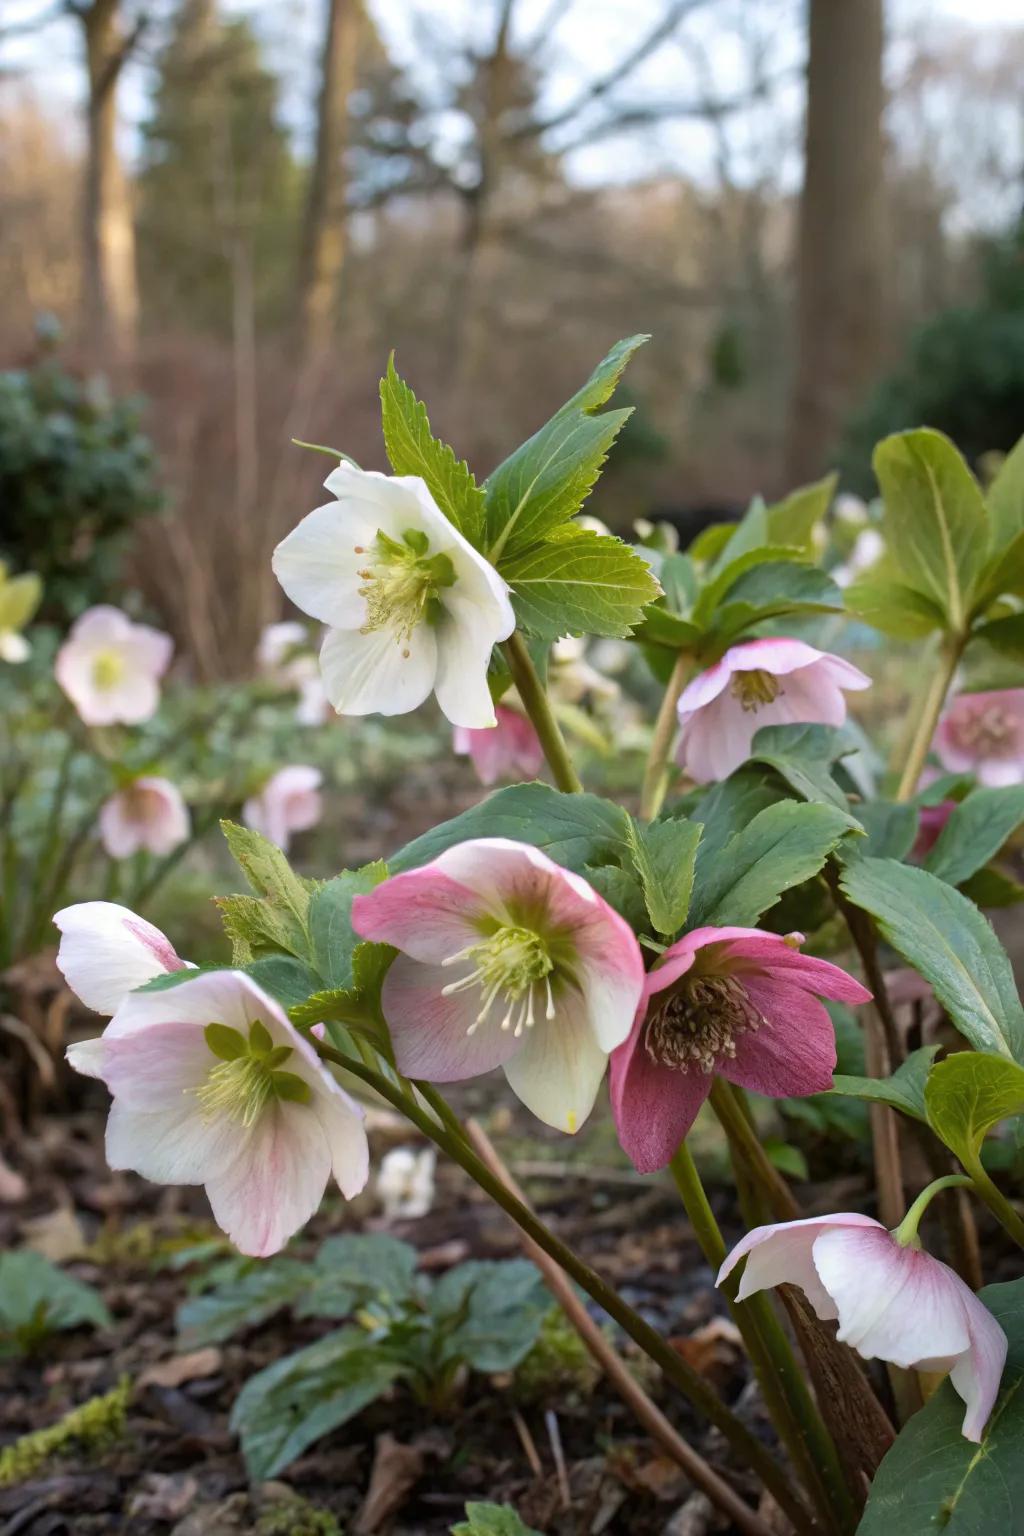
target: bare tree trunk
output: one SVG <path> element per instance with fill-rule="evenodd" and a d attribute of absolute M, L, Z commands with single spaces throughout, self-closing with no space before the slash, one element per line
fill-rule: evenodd
<path fill-rule="evenodd" d="M 83 211 L 82 325 L 88 348 L 100 358 L 130 353 L 134 343 L 138 310 L 133 219 L 129 189 L 116 143 L 118 79 L 130 47 L 124 36 L 118 0 L 93 0 L 89 6 L 74 8 L 83 28 L 88 78 L 88 136 Z"/>
<path fill-rule="evenodd" d="M 785 466 L 790 483 L 803 481 L 820 472 L 835 443 L 845 413 L 879 368 L 884 348 L 885 196 L 882 127 L 883 0 L 810 0 L 810 23 L 805 175 L 800 211 L 796 332 L 797 361 Z"/>
<path fill-rule="evenodd" d="M 361 17 L 361 0 L 326 0 L 326 22 L 322 56 L 316 151 L 308 189 L 299 283 L 299 320 L 304 354 L 321 349 L 330 333 L 344 264 L 346 247 L 346 186 L 345 157 L 349 134 L 349 98 L 356 84 Z"/>

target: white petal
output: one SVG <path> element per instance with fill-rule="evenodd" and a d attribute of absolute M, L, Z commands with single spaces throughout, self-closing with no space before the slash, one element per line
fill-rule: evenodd
<path fill-rule="evenodd" d="M 109 902 L 86 902 L 64 908 L 52 919 L 62 934 L 56 962 L 69 987 L 86 1006 L 106 1015 L 114 1013 L 129 993 L 154 977 L 183 967 L 171 944 L 161 931 L 126 908 Z"/>
<path fill-rule="evenodd" d="M 362 1112 L 337 1083 L 333 1083 L 333 1091 L 323 1091 L 316 1093 L 311 1107 L 321 1126 L 330 1151 L 333 1176 L 346 1200 L 354 1198 L 365 1186 L 369 1171 L 369 1150 Z"/>
<path fill-rule="evenodd" d="M 434 629 L 428 623 L 419 623 L 406 643 L 398 642 L 387 629 L 364 634 L 360 631 L 330 630 L 324 642 L 320 659 L 324 687 L 337 713 L 352 715 L 379 713 L 390 716 L 410 712 L 424 702 L 433 689 L 437 667 L 437 649 Z"/>
<path fill-rule="evenodd" d="M 70 1066 L 79 1073 L 99 1080 L 103 1080 L 103 1038 L 99 1037 L 71 1043 L 66 1049 L 65 1056 Z"/>
<path fill-rule="evenodd" d="M 522 1102 L 544 1123 L 571 1134 L 577 1131 L 590 1114 L 606 1069 L 608 1057 L 594 1037 L 585 1003 L 578 993 L 565 989 L 555 999 L 556 1015 L 551 1021 L 543 1017 L 524 1035 L 522 1049 L 503 1066 L 507 1080 Z"/>
<path fill-rule="evenodd" d="M 198 1185 L 232 1165 L 239 1155 L 240 1135 L 238 1123 L 224 1116 L 208 1119 L 204 1117 L 196 1100 L 183 1098 L 179 1106 L 156 1111 L 129 1108 L 115 1099 L 111 1107 L 106 1134 L 107 1161 L 113 1170 L 131 1170 L 156 1183 Z"/>
<path fill-rule="evenodd" d="M 278 1252 L 318 1209 L 331 1171 L 332 1154 L 320 1122 L 308 1105 L 280 1101 L 262 1115 L 241 1149 L 226 1168 L 205 1180 L 214 1218 L 242 1253 L 262 1257 Z"/>
<path fill-rule="evenodd" d="M 112 1019 L 106 1034 L 108 1040 L 165 1023 L 206 1025 L 213 1022 L 224 1024 L 245 1034 L 254 1020 L 262 1021 L 273 1034 L 282 1021 L 287 1029 L 291 1029 L 278 1004 L 258 987 L 249 977 L 238 971 L 223 970 L 202 973 L 166 990 L 132 993 L 126 997 Z"/>
<path fill-rule="evenodd" d="M 358 628 L 366 619 L 366 599 L 358 594 L 365 581 L 358 573 L 365 568 L 380 525 L 372 507 L 352 509 L 351 505 L 334 502 L 318 508 L 308 514 L 276 548 L 272 560 L 273 573 L 290 599 L 304 612 L 338 629 Z"/>
<path fill-rule="evenodd" d="M 496 717 L 487 679 L 488 667 L 493 646 L 510 632 L 506 627 L 501 609 L 494 605 L 483 607 L 462 597 L 456 588 L 453 595 L 445 597 L 446 615 L 439 628 L 437 675 L 435 689 L 439 706 L 453 725 L 477 729 L 495 727 Z"/>
<path fill-rule="evenodd" d="M 962 1301 L 971 1341 L 970 1348 L 953 1367 L 951 1374 L 952 1385 L 963 1399 L 967 1407 L 961 1432 L 973 1442 L 979 1441 L 997 1396 L 1008 1349 L 1007 1336 L 1001 1326 L 978 1298 L 964 1286 Z"/>

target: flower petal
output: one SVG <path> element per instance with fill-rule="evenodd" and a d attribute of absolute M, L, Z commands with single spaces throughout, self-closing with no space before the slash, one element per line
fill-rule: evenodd
<path fill-rule="evenodd" d="M 718 1072 L 730 1081 L 770 1097 L 802 1096 L 830 1090 L 836 1065 L 836 1034 L 826 1009 L 815 997 L 783 980 L 761 974 L 744 975 L 743 983 L 753 1004 L 767 1021 L 759 1029 L 736 1036 L 736 1058 L 720 1060 Z"/>
<path fill-rule="evenodd" d="M 610 1061 L 610 1097 L 619 1141 L 639 1173 L 649 1173 L 667 1166 L 690 1130 L 710 1090 L 712 1077 L 699 1072 L 682 1072 L 653 1061 L 644 1047 L 642 1039 L 644 1024 L 641 1018 L 635 1025 L 629 1040 L 612 1053 Z"/>
<path fill-rule="evenodd" d="M 384 509 L 362 499 L 329 503 L 311 511 L 276 548 L 272 558 L 272 569 L 285 594 L 303 611 L 336 629 L 357 629 L 366 621 L 367 602 L 358 589 L 365 584 L 359 572 L 366 568 L 368 555 L 379 531 L 391 532 L 381 524 L 392 519 Z"/>
<path fill-rule="evenodd" d="M 483 602 L 472 601 L 458 585 L 443 599 L 446 615 L 438 630 L 437 676 L 434 686 L 439 707 L 452 724 L 476 729 L 493 727 L 496 723 L 495 711 L 488 684 L 488 664 L 493 646 L 511 633 L 515 623 L 507 593 L 499 598 L 488 592 Z"/>
<path fill-rule="evenodd" d="M 393 876 L 368 893 L 358 894 L 353 900 L 351 921 L 356 932 L 362 939 L 392 944 L 414 959 L 437 965 L 482 938 L 480 924 L 490 910 L 483 896 L 439 869 L 437 861 L 429 865 Z M 458 978 L 453 973 L 446 973 L 445 984 Z"/>
<path fill-rule="evenodd" d="M 279 1251 L 318 1209 L 331 1172 L 332 1156 L 322 1125 L 306 1105 L 279 1101 L 262 1115 L 235 1156 L 222 1171 L 206 1179 L 207 1193 L 215 1220 L 242 1253 L 263 1258 Z"/>
<path fill-rule="evenodd" d="M 455 979 L 452 970 L 418 962 L 400 954 L 387 972 L 382 989 L 382 1010 L 389 1026 L 398 1070 L 405 1076 L 435 1082 L 454 1081 L 481 1075 L 508 1061 L 520 1047 L 511 1030 L 500 1029 L 500 1000 L 496 998 L 489 1018 L 470 1033 L 483 1004 L 478 985 L 445 997 L 441 989 Z"/>
<path fill-rule="evenodd" d="M 159 1021 L 126 1034 L 113 1034 L 109 1027 L 103 1038 L 102 1077 L 115 1098 L 129 1109 L 152 1111 L 171 1109 L 181 1104 L 184 1097 L 189 1099 L 193 1110 L 199 1109 L 196 1093 L 218 1062 L 205 1041 L 204 1026 L 196 1022 Z"/>
<path fill-rule="evenodd" d="M 337 713 L 352 715 L 379 713 L 389 716 L 410 712 L 424 702 L 433 689 L 437 670 L 437 643 L 434 629 L 425 622 L 417 625 L 407 642 L 398 641 L 387 628 L 364 634 L 361 630 L 330 629 L 324 641 L 320 655 L 320 664 L 325 690 Z"/>
<path fill-rule="evenodd" d="M 970 1338 L 970 1347 L 952 1368 L 950 1380 L 967 1406 L 961 1432 L 969 1441 L 979 1442 L 997 1397 L 1008 1348 L 1006 1333 L 1001 1326 L 976 1295 L 965 1286 L 961 1298 Z"/>
<path fill-rule="evenodd" d="M 608 1056 L 595 1039 L 587 1005 L 583 997 L 571 990 L 563 990 L 557 998 L 555 1019 L 541 1021 L 525 1033 L 519 1050 L 504 1066 L 507 1081 L 521 1100 L 542 1122 L 573 1135 L 589 1116 L 606 1069 Z"/>
<path fill-rule="evenodd" d="M 69 987 L 86 1006 L 106 1015 L 115 1012 L 128 994 L 156 976 L 185 968 L 164 933 L 121 905 L 99 901 L 74 904 L 56 913 L 53 920 L 62 934 L 56 962 Z"/>
<path fill-rule="evenodd" d="M 885 1229 L 872 1218 L 853 1213 L 839 1213 L 831 1215 L 766 1225 L 752 1230 L 734 1247 L 721 1267 L 715 1284 L 720 1285 L 742 1258 L 746 1257 L 747 1263 L 736 1297 L 743 1300 L 761 1290 L 785 1283 L 799 1285 L 823 1321 L 837 1317 L 835 1305 L 823 1285 L 813 1262 L 812 1247 L 823 1232 L 841 1228 L 870 1228 L 884 1233 Z"/>
<path fill-rule="evenodd" d="M 330 1152 L 333 1177 L 346 1199 L 353 1199 L 365 1186 L 369 1173 L 369 1150 L 362 1109 L 333 1081 L 333 1091 L 316 1092 L 312 1102 L 312 1109 L 321 1126 Z"/>

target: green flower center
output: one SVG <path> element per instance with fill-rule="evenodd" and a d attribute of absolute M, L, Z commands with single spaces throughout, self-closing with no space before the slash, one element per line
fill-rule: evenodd
<path fill-rule="evenodd" d="M 294 1052 L 291 1046 L 275 1046 L 268 1030 L 257 1019 L 250 1027 L 248 1037 L 231 1027 L 216 1022 L 205 1027 L 204 1036 L 210 1051 L 218 1060 L 200 1087 L 194 1091 L 207 1120 L 222 1115 L 238 1121 L 247 1129 L 254 1125 L 269 1103 L 280 1100 L 309 1104 L 312 1090 L 302 1077 L 279 1069 Z"/>
<path fill-rule="evenodd" d="M 515 1038 L 520 1038 L 524 1030 L 532 1027 L 540 1015 L 542 1003 L 544 1017 L 551 1020 L 555 1012 L 551 981 L 554 963 L 545 940 L 534 931 L 518 925 L 502 925 L 493 935 L 449 957 L 441 963 L 446 966 L 468 961 L 472 967 L 468 974 L 444 987 L 441 995 L 448 996 L 476 987 L 481 990 L 481 1009 L 467 1031 L 470 1036 L 487 1020 L 499 995 L 507 1001 L 507 1010 L 501 1022 L 502 1030 L 513 1030 Z"/>
<path fill-rule="evenodd" d="M 679 987 L 656 1001 L 646 1025 L 644 1047 L 654 1062 L 685 1072 L 693 1068 L 710 1075 L 721 1058 L 732 1059 L 736 1056 L 736 1037 L 759 1029 L 767 1021 L 755 1006 L 742 982 L 735 976 L 685 976 Z"/>
<path fill-rule="evenodd" d="M 773 702 L 782 691 L 779 679 L 773 674 L 761 669 L 733 673 L 731 684 L 732 695 L 739 700 L 744 711 L 755 712 L 762 706 Z"/>
<path fill-rule="evenodd" d="M 360 631 L 365 634 L 383 629 L 391 631 L 398 642 L 406 646 L 415 628 L 422 622 L 436 620 L 440 611 L 439 595 L 441 590 L 454 584 L 456 578 L 451 559 L 445 554 L 429 555 L 429 539 L 421 530 L 409 529 L 397 541 L 379 530 L 371 551 L 356 545 L 355 554 L 371 553 L 372 559 L 358 574 L 365 584 L 357 590 L 367 603 L 367 617 Z"/>
<path fill-rule="evenodd" d="M 125 663 L 121 654 L 114 650 L 107 650 L 97 653 L 92 662 L 92 674 L 94 686 L 103 690 L 114 688 L 122 679 L 125 672 Z"/>

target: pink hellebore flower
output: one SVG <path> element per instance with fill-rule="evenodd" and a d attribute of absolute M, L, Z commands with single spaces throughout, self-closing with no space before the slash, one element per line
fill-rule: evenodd
<path fill-rule="evenodd" d="M 57 681 L 73 703 L 80 717 L 87 725 L 138 724 L 151 718 L 159 706 L 159 680 L 170 663 L 173 647 L 170 637 L 148 626 L 132 622 L 120 609 L 102 604 L 89 609 L 73 624 L 70 634 L 58 652 L 54 668 Z"/>
<path fill-rule="evenodd" d="M 245 824 L 265 836 L 286 852 L 292 833 L 312 829 L 321 819 L 323 808 L 320 790 L 323 775 L 317 768 L 306 765 L 292 765 L 281 769 L 270 778 L 259 793 L 245 802 L 242 813 Z"/>
<path fill-rule="evenodd" d="M 241 1252 L 262 1258 L 278 1251 L 317 1210 L 331 1174 L 348 1199 L 363 1189 L 368 1173 L 368 1147 L 361 1113 L 277 1003 L 242 972 L 224 971 L 200 973 L 164 990 L 131 992 L 121 1003 L 87 1060 L 87 1072 L 104 1080 L 113 1097 L 106 1137 L 107 1160 L 113 1169 L 130 1169 L 157 1183 L 205 1185 L 214 1217 Z"/>
<path fill-rule="evenodd" d="M 629 1038 L 613 1053 L 610 1071 L 611 1102 L 619 1140 L 639 1172 L 647 1173 L 666 1166 L 686 1136 L 710 1091 L 714 1074 L 770 1097 L 802 1096 L 830 1089 L 837 1056 L 833 1026 L 819 995 L 855 1004 L 869 1000 L 871 993 L 837 966 L 798 952 L 801 935 L 782 936 L 739 927 L 704 927 L 686 935 L 666 951 L 655 969 L 647 974 L 643 996 Z"/>
<path fill-rule="evenodd" d="M 113 859 L 125 859 L 142 850 L 158 855 L 167 855 L 189 838 L 191 827 L 189 811 L 179 789 L 167 779 L 153 776 L 142 776 L 104 801 L 99 816 L 99 830 L 104 849 Z"/>
<path fill-rule="evenodd" d="M 958 695 L 941 717 L 934 739 L 934 749 L 944 767 L 951 772 L 973 772 L 981 785 L 989 787 L 1004 787 L 1024 782 L 1024 689 L 1009 689 Z"/>
<path fill-rule="evenodd" d="M 456 755 L 469 755 L 480 783 L 489 787 L 501 779 L 534 778 L 544 763 L 543 750 L 532 723 L 517 710 L 498 704 L 495 708 L 497 723 L 495 727 L 476 730 L 456 725 L 453 734 L 453 748 Z"/>
<path fill-rule="evenodd" d="M 683 691 L 677 707 L 681 733 L 677 755 L 680 764 L 697 783 L 726 778 L 748 758 L 755 733 L 764 726 L 798 723 L 842 724 L 846 717 L 845 691 L 870 687 L 870 678 L 846 660 L 791 638 L 761 638 L 731 647 L 718 662 L 697 676 Z"/>
<path fill-rule="evenodd" d="M 628 926 L 583 879 L 562 869 L 534 847 L 498 838 L 470 840 L 451 848 L 425 867 L 395 876 L 353 901 L 352 926 L 365 939 L 390 943 L 401 951 L 385 977 L 381 1002 L 402 1074 L 439 1083 L 469 1078 L 501 1065 L 513 1090 L 536 1116 L 553 1127 L 574 1133 L 590 1113 L 611 1052 L 626 1037 L 642 991 L 643 969 L 639 945 Z"/>
<path fill-rule="evenodd" d="M 748 1258 L 737 1294 L 741 1300 L 765 1288 L 784 1283 L 799 1285 L 821 1320 L 839 1320 L 837 1337 L 866 1359 L 879 1358 L 897 1366 L 934 1372 L 949 1371 L 952 1385 L 967 1405 L 961 1432 L 970 1441 L 979 1442 L 997 1395 L 1007 1352 L 1007 1337 L 998 1322 L 952 1269 L 912 1244 L 903 1245 L 877 1221 L 854 1212 L 759 1227 L 746 1235 L 728 1256 L 717 1277 L 719 1286 L 743 1256 Z"/>

